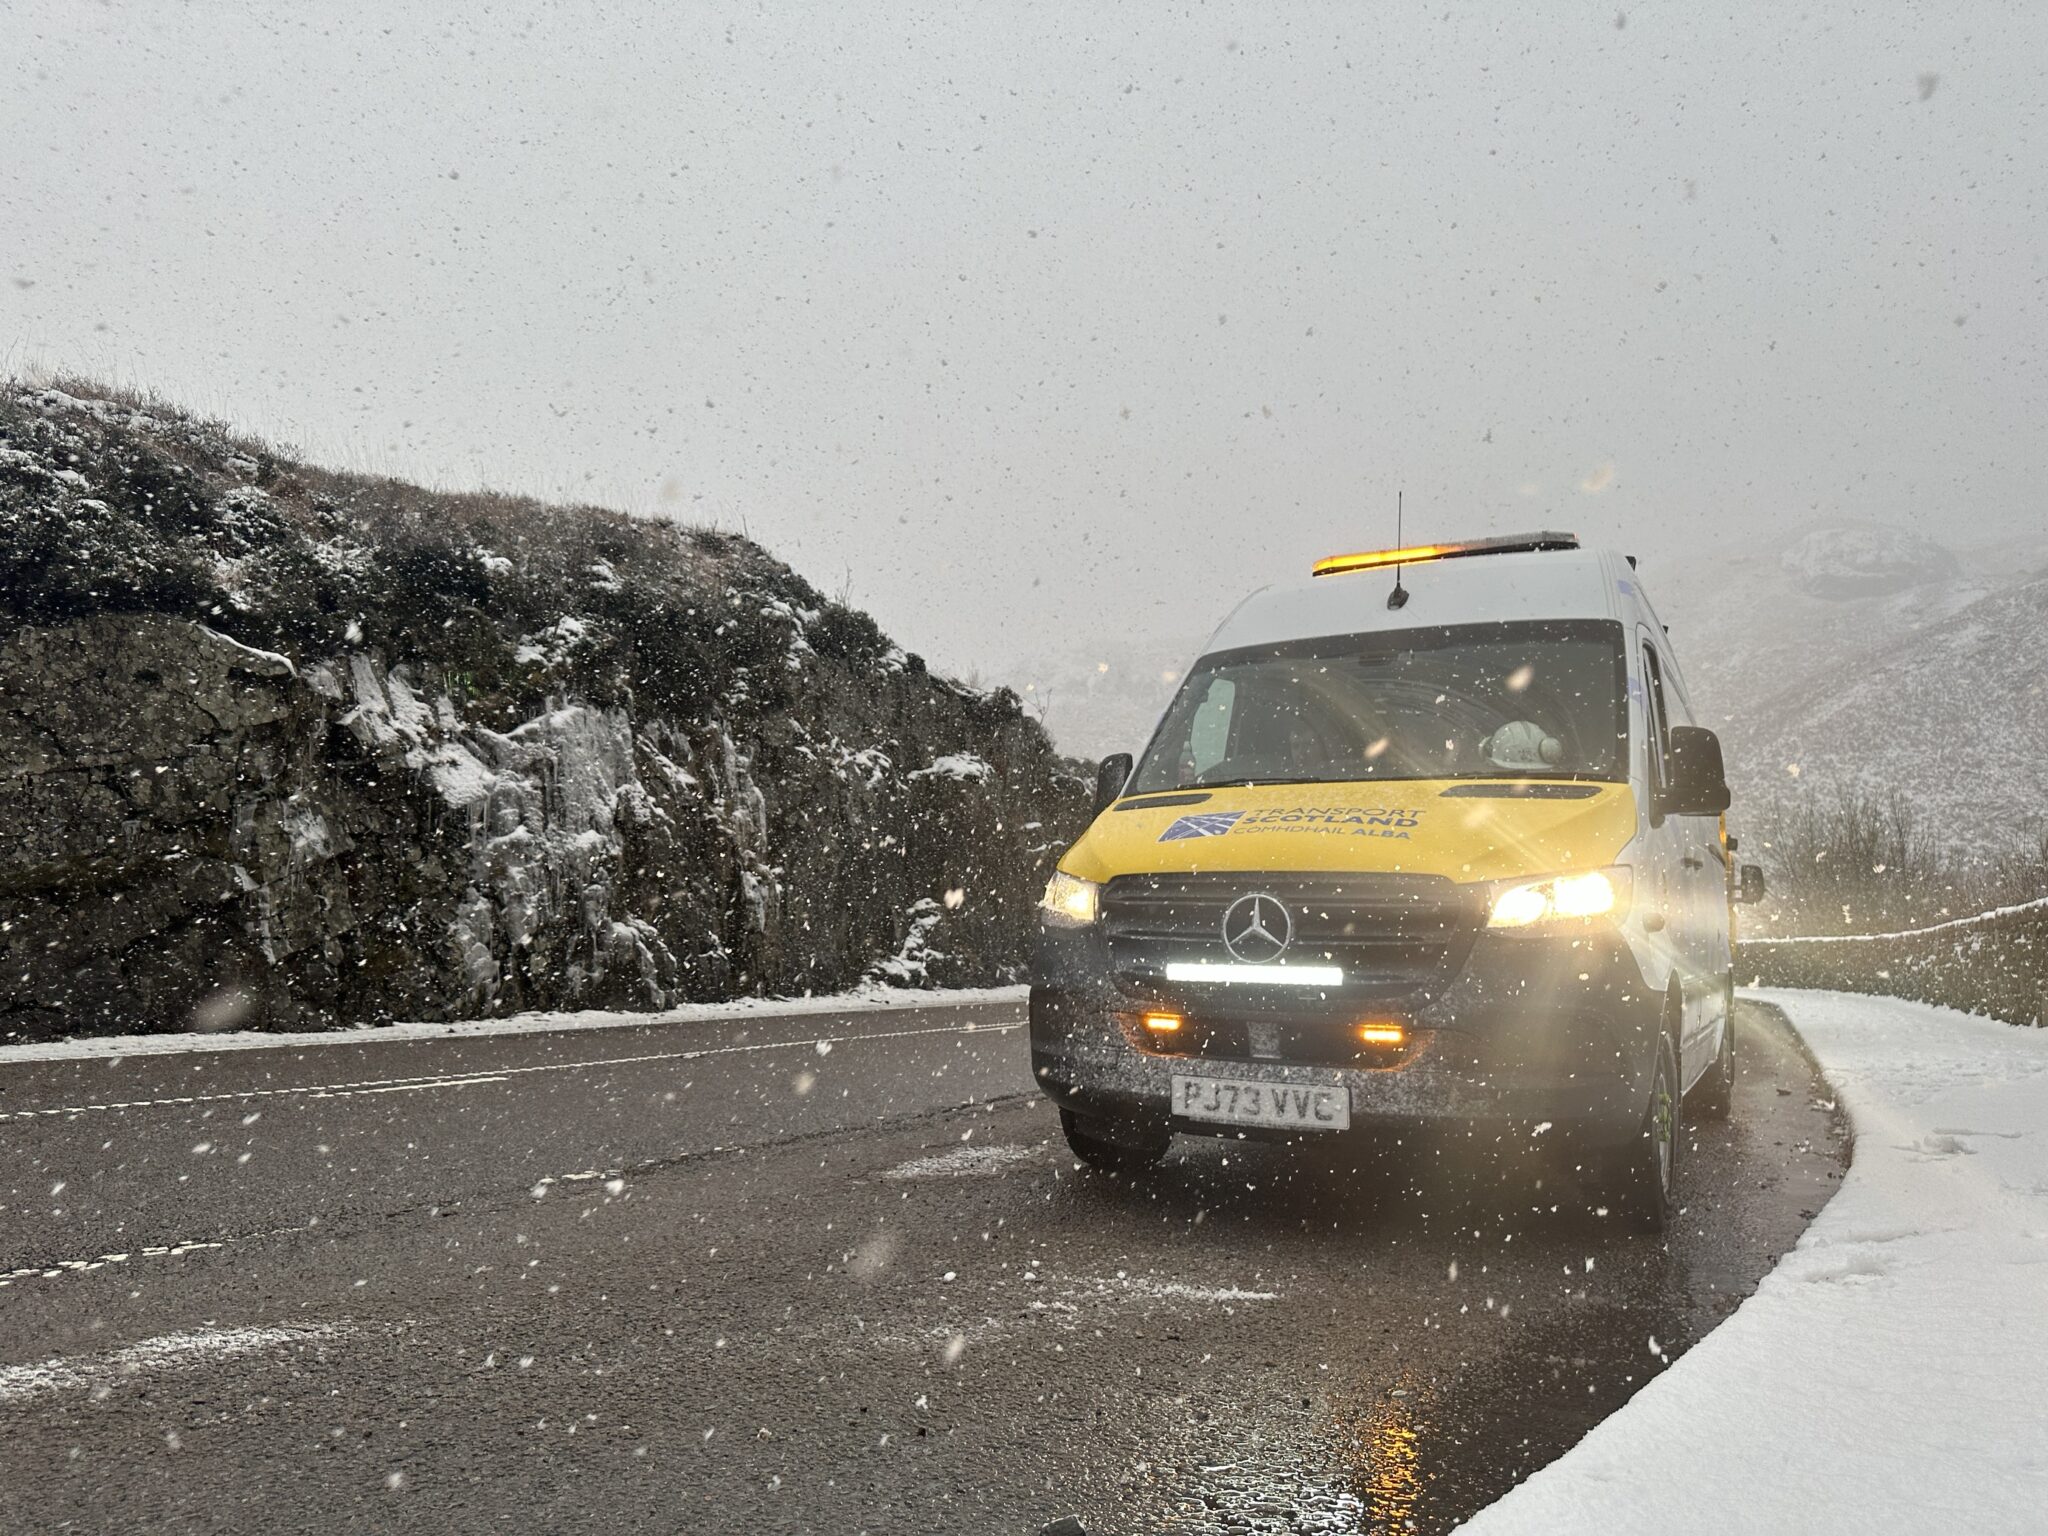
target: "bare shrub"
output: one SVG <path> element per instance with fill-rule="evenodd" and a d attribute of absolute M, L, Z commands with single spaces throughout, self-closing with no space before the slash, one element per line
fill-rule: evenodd
<path fill-rule="evenodd" d="M 2048 897 L 2048 839 L 2016 843 L 1990 860 L 1960 857 L 1931 843 L 1903 797 L 1844 789 L 1780 807 L 1760 852 L 1770 874 L 1772 901 L 1745 925 L 1737 972 L 1742 981 L 1900 996 L 2026 1024 L 2048 1022 L 2048 907 L 2030 905 Z"/>
<path fill-rule="evenodd" d="M 1847 786 L 1812 793 L 1774 807 L 1762 820 L 1769 834 L 1741 851 L 1766 866 L 1771 898 L 1750 926 L 1761 934 L 1845 934 L 1895 931 L 1974 914 L 2048 894 L 2048 840 L 2015 844 L 1991 859 L 1960 856 L 1936 843 L 1905 797 L 1895 789 L 1882 795 Z"/>

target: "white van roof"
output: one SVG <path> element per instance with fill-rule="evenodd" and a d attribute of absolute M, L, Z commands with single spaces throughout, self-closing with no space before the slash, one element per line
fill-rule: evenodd
<path fill-rule="evenodd" d="M 1395 570 L 1385 567 L 1327 575 L 1262 589 L 1249 596 L 1221 623 L 1203 654 L 1326 636 L 1512 620 L 1599 619 L 1625 620 L 1650 610 L 1625 559 L 1598 549 L 1575 548 L 1493 553 L 1400 566 L 1400 581 L 1409 596 L 1402 608 L 1390 609 L 1386 603 L 1395 581 Z"/>

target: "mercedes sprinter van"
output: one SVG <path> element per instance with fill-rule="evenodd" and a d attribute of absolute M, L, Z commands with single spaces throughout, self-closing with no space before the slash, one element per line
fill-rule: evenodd
<path fill-rule="evenodd" d="M 1042 900 L 1029 1010 L 1033 1065 L 1076 1155 L 1095 1167 L 1133 1174 L 1159 1160 L 1175 1132 L 1296 1138 L 1367 1128 L 1482 1127 L 1503 1139 L 1553 1137 L 1612 1206 L 1655 1231 L 1671 1213 L 1683 1113 L 1726 1116 L 1734 1083 L 1729 891 L 1761 889 L 1758 876 L 1732 881 L 1720 818 L 1729 801 L 1717 737 L 1696 722 L 1680 666 L 1630 560 L 1547 533 L 1328 558 L 1301 584 L 1255 592 L 1227 617 L 1186 677 L 1143 754 L 1102 763 L 1095 821 L 1062 858 Z"/>

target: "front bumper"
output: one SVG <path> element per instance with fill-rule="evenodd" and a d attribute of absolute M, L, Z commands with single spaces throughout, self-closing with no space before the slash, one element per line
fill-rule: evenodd
<path fill-rule="evenodd" d="M 1272 1028 L 1269 1002 L 1244 985 L 1189 988 L 1174 1004 L 1190 1021 L 1181 1043 L 1162 1049 L 1137 1027 L 1136 1016 L 1157 999 L 1118 988 L 1100 930 L 1040 930 L 1028 1010 L 1034 1071 L 1041 1088 L 1060 1106 L 1099 1121 L 1108 1132 L 1141 1136 L 1163 1128 L 1205 1134 L 1237 1134 L 1237 1127 L 1185 1121 L 1172 1114 L 1171 1077 L 1177 1073 L 1345 1086 L 1355 1130 L 1479 1124 L 1529 1135 L 1539 1126 L 1590 1147 L 1616 1146 L 1638 1133 L 1647 1099 L 1663 1008 L 1619 934 L 1609 928 L 1560 937 L 1481 932 L 1455 974 L 1432 991 L 1415 990 L 1370 1006 L 1370 1018 L 1400 1022 L 1410 1037 L 1407 1048 L 1386 1058 L 1353 1049 L 1350 1030 L 1361 1021 L 1357 1005 L 1291 999 L 1283 1028 Z"/>

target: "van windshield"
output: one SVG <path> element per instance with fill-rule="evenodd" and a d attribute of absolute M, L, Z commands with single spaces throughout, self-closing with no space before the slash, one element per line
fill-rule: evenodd
<path fill-rule="evenodd" d="M 1625 779 L 1627 724 L 1622 626 L 1605 620 L 1492 623 L 1330 637 L 1215 653 L 1200 660 L 1176 695 L 1126 794 L 1236 783 L 1462 778 Z"/>

